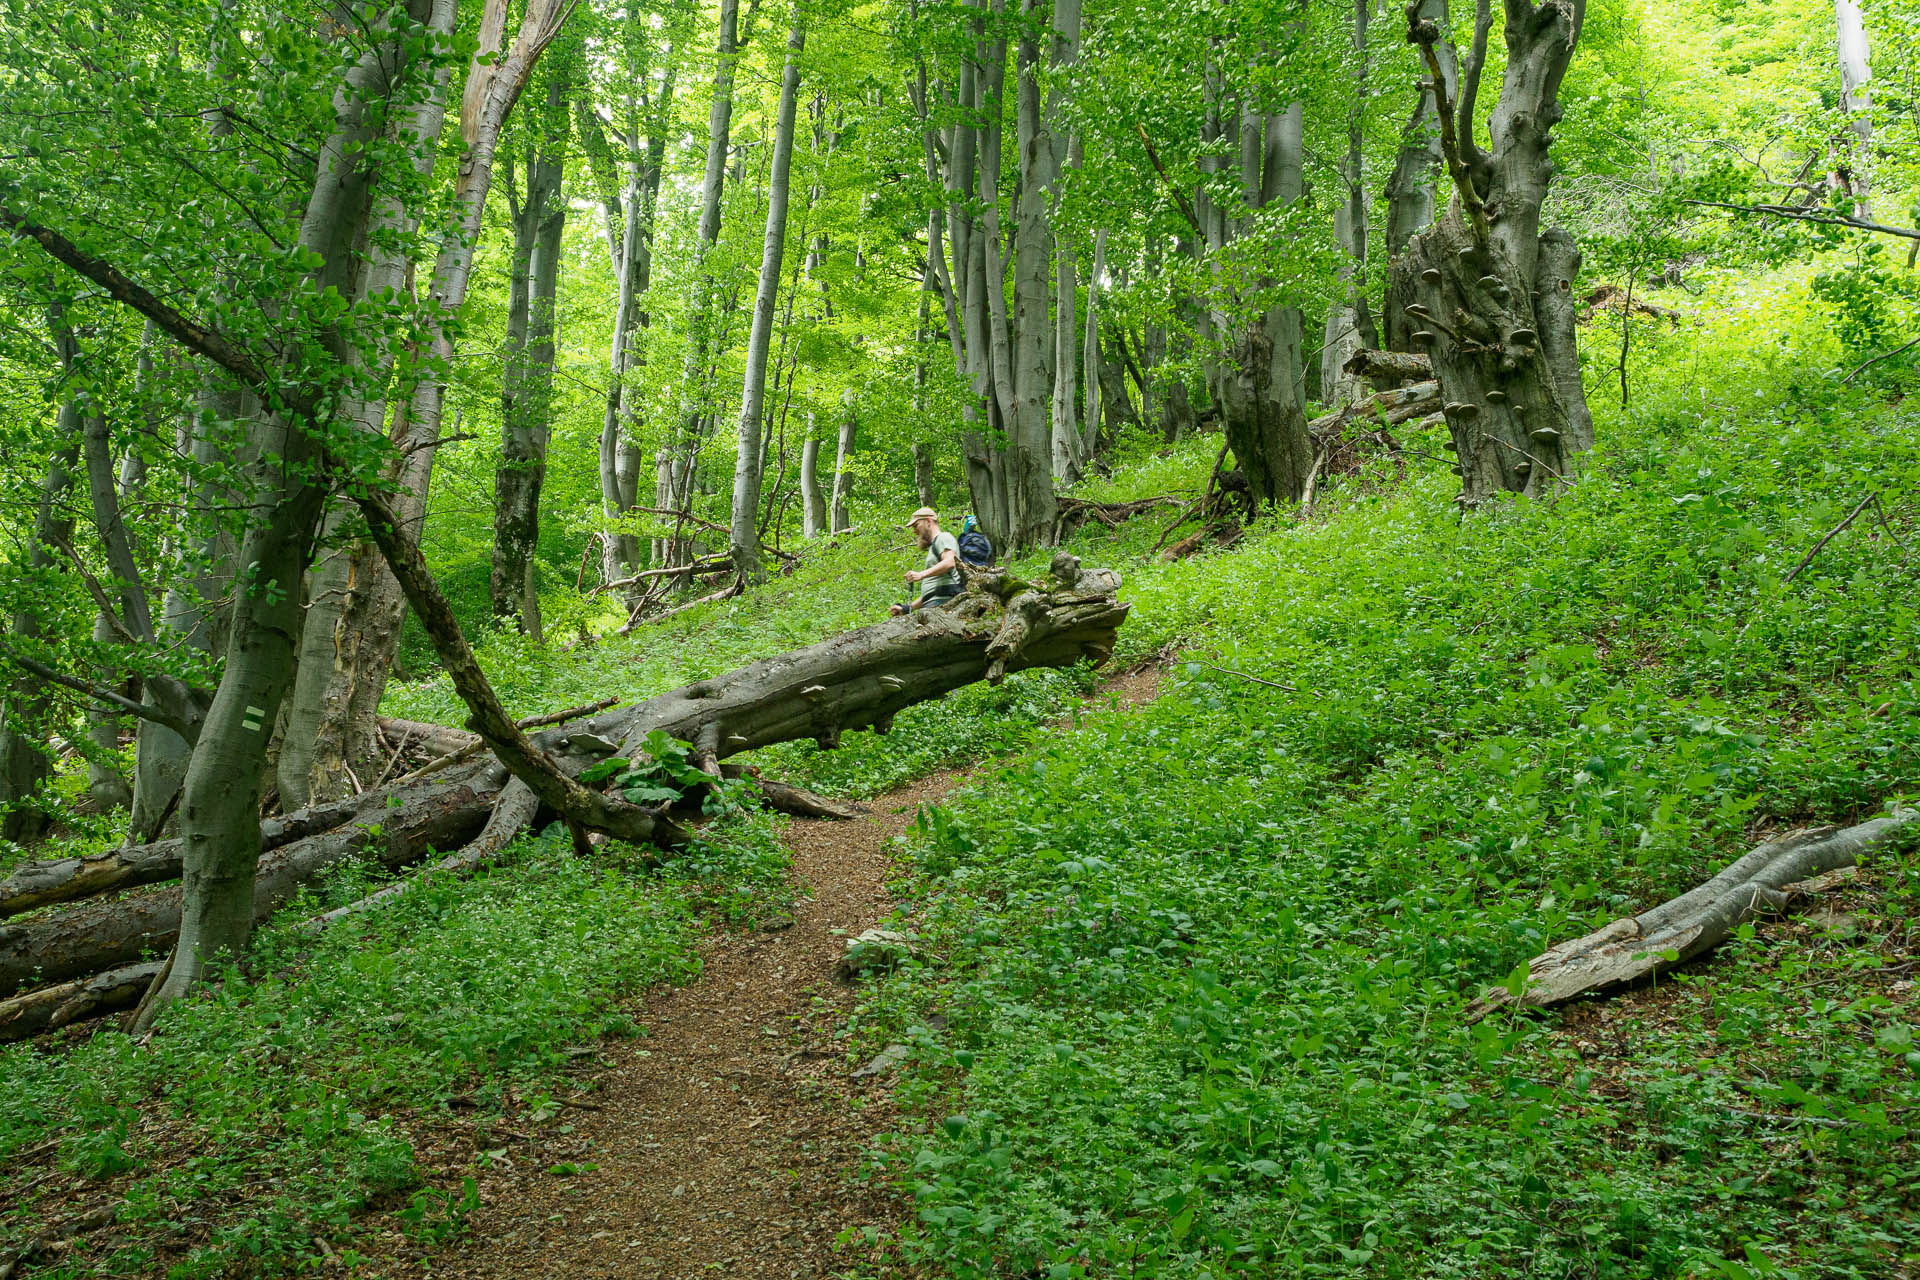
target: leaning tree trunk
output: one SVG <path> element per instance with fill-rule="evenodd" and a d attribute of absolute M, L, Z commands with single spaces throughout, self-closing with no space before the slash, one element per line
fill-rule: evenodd
<path fill-rule="evenodd" d="M 805 27 L 803 6 L 795 4 L 782 79 L 770 173 L 763 250 L 746 356 L 731 514 L 730 551 L 737 577 L 744 583 L 763 577 L 760 561 L 758 523 L 764 460 L 762 433 L 766 370 L 785 247 L 791 162 Z"/>
<path fill-rule="evenodd" d="M 976 575 L 954 606 L 888 620 L 536 736 L 531 744 L 570 777 L 611 755 L 636 756 L 654 730 L 691 744 L 704 765 L 779 742 L 808 739 L 832 748 L 844 733 L 867 727 L 886 733 L 899 711 L 967 684 L 1031 667 L 1106 661 L 1129 607 L 1116 598 L 1120 579 L 1108 570 L 1084 570 L 1062 553 L 1052 573 L 1027 582 L 1002 575 Z M 484 755 L 393 789 L 269 821 L 253 833 L 257 845 L 271 848 L 246 909 L 263 914 L 305 876 L 359 853 L 396 867 L 469 840 L 501 800 L 508 773 Z M 137 960 L 143 951 L 167 946 L 179 921 L 179 890 L 161 890 L 46 914 L 0 928 L 0 997 L 35 983 L 62 983 Z M 0 915 L 165 880 L 179 871 L 178 841 L 97 858 L 34 864 L 0 883 Z"/>
<path fill-rule="evenodd" d="M 1570 287 L 1580 259 L 1569 238 L 1539 232 L 1540 210 L 1550 185 L 1549 131 L 1562 114 L 1556 93 L 1578 38 L 1584 0 L 1507 0 L 1507 67 L 1498 104 L 1489 120 L 1490 151 L 1482 152 L 1455 128 L 1449 102 L 1438 103 L 1443 146 L 1456 191 L 1447 211 L 1433 227 L 1416 237 L 1390 268 L 1394 294 L 1415 299 L 1405 309 L 1420 326 L 1411 337 L 1429 356 L 1446 398 L 1445 412 L 1462 479 L 1462 503 L 1471 506 L 1503 491 L 1537 496 L 1572 478 L 1577 458 L 1592 444 L 1592 427 L 1580 386 Z M 1440 81 L 1437 24 L 1414 17 L 1408 39 L 1422 47 L 1433 80 Z M 1468 123 L 1481 48 L 1462 72 L 1462 120 Z"/>
<path fill-rule="evenodd" d="M 326 499 L 314 423 L 303 421 L 323 400 L 315 390 L 301 407 L 263 411 L 254 427 L 262 454 L 252 479 L 254 508 L 266 513 L 243 538 L 239 563 L 248 566 L 250 588 L 235 594 L 222 679 L 208 710 L 184 779 L 181 804 L 183 868 L 179 929 L 169 962 L 143 1001 L 140 1023 L 196 985 L 216 958 L 241 953 L 254 924 L 253 886 L 260 854 L 258 816 L 268 740 L 290 682 L 302 618 L 302 583 Z M 333 134 L 323 146 L 300 231 L 299 246 L 319 261 L 308 282 L 315 291 L 353 300 L 359 271 L 352 250 L 366 230 L 371 206 L 370 148 L 384 119 L 375 106 L 395 90 L 404 62 L 397 36 L 389 31 L 365 53 L 345 77 Z M 347 335 L 332 329 L 322 338 L 341 370 L 355 359 Z"/>

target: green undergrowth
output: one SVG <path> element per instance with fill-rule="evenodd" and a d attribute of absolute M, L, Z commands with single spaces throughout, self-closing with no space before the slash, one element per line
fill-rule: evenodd
<path fill-rule="evenodd" d="M 1914 995 L 1920 860 L 1913 837 L 1875 854 L 1847 903 L 1803 923 L 1768 922 L 1654 990 L 1548 1015 L 1465 1021 L 1465 1003 L 1547 947 L 1689 889 L 1767 833 L 1796 823 L 1861 821 L 1920 788 L 1920 594 L 1912 589 L 1920 415 L 1835 384 L 1811 330 L 1754 331 L 1753 304 L 1653 341 L 1631 416 L 1596 400 L 1604 446 L 1583 482 L 1551 504 L 1515 502 L 1461 518 L 1435 437 L 1403 486 L 1370 494 L 1354 483 L 1323 522 L 1254 532 L 1243 547 L 1137 577 L 1135 649 L 1183 636 L 1189 646 L 1154 704 L 1092 715 L 920 819 L 902 924 L 920 937 L 920 958 L 881 984 L 863 1009 L 863 1044 L 909 1043 L 903 1124 L 875 1157 L 915 1206 L 904 1237 L 869 1237 L 875 1254 L 954 1276 L 1887 1277 L 1920 1268 L 1920 1003 Z M 1793 572 L 1862 498 L 1879 493 L 1888 522 L 1870 510 Z"/>
<path fill-rule="evenodd" d="M 313 937 L 284 922 L 262 929 L 245 963 L 202 997 L 167 1012 L 158 1035 L 139 1043 L 109 1028 L 89 1038 L 0 1048 L 0 1251 L 96 1204 L 122 1204 L 118 1220 L 42 1276 L 289 1274 L 323 1261 L 318 1240 L 350 1261 L 355 1240 L 396 1232 L 424 1250 L 462 1231 L 475 1167 L 441 1160 L 430 1144 L 451 1125 L 566 1123 L 551 1100 L 568 1090 L 569 1047 L 604 1036 L 644 1034 L 622 1002 L 650 984 L 693 977 L 701 929 L 778 923 L 794 893 L 775 819 L 752 811 L 727 818 L 655 870 L 615 851 L 581 862 L 558 834 L 516 841 L 501 864 L 474 880 L 443 880 Z M 639 699 L 883 618 L 901 572 L 919 562 L 905 535 L 876 534 L 812 548 L 797 570 L 737 599 L 573 650 L 534 647 L 512 633 L 483 636 L 480 657 L 511 710 L 526 715 L 606 698 Z M 946 766 L 995 759 L 1031 744 L 1094 687 L 1088 670 L 1018 672 L 996 688 L 978 684 L 903 711 L 890 734 L 850 733 L 835 752 L 796 742 L 756 754 L 774 775 L 840 795 L 871 795 Z M 395 685 L 384 709 L 396 715 L 458 725 L 465 713 L 443 678 Z M 374 872 L 355 863 L 277 917 L 294 923 L 375 888 Z M 1083 543 L 1088 556 L 1115 564 L 1144 550 L 1145 531 L 1097 531 Z M 1152 465 L 1190 463 L 1181 453 Z"/>
<path fill-rule="evenodd" d="M 348 866 L 259 932 L 244 965 L 164 1017 L 158 1035 L 139 1041 L 110 1029 L 70 1045 L 12 1046 L 0 1058 L 0 1251 L 85 1206 L 120 1203 L 118 1220 L 45 1275 L 281 1275 L 319 1261 L 318 1238 L 348 1256 L 357 1232 L 397 1231 L 418 1248 L 457 1233 L 470 1202 L 472 1166 L 436 1167 L 421 1142 L 456 1113 L 484 1133 L 496 1124 L 564 1123 L 551 1099 L 571 1091 L 568 1048 L 604 1036 L 644 1035 L 620 999 L 659 981 L 685 981 L 699 969 L 695 945 L 703 919 L 750 927 L 784 915 L 791 893 L 775 820 L 741 812 L 655 871 L 615 846 L 582 861 L 560 831 L 515 842 L 495 869 L 471 880 L 434 879 L 378 911 L 347 918 L 316 938 L 295 922 L 374 887 L 364 866 Z"/>

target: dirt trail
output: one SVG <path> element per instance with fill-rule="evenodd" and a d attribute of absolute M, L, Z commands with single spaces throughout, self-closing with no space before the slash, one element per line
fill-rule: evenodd
<path fill-rule="evenodd" d="M 883 1191 L 856 1182 L 865 1152 L 892 1119 L 889 1076 L 852 1078 L 835 1033 L 856 997 L 830 978 L 848 937 L 885 919 L 892 907 L 885 888 L 898 836 L 923 804 L 934 802 L 967 779 L 949 771 L 878 797 L 854 821 L 794 820 L 788 828 L 794 874 L 811 894 L 796 904 L 792 926 L 776 933 L 720 935 L 705 950 L 703 975 L 687 987 L 659 991 L 638 1013 L 647 1037 L 601 1045 L 590 1109 L 571 1109 L 507 1145 L 511 1167 L 487 1174 L 465 1239 L 409 1266 L 398 1274 L 466 1277 L 670 1280 L 723 1276 L 754 1280 L 792 1280 L 839 1275 L 855 1261 L 834 1246 L 844 1228 L 891 1223 L 905 1209 Z M 1145 702 L 1157 691 L 1157 671 L 1119 678 L 1103 689 L 1127 704 Z M 550 1172 L 562 1163 L 593 1168 L 569 1175 Z"/>

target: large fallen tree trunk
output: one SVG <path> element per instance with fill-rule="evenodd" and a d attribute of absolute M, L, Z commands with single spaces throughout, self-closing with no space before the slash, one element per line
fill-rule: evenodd
<path fill-rule="evenodd" d="M 1129 607 L 1117 600 L 1118 576 L 1106 570 L 1081 571 L 1071 557 L 1059 556 L 1055 574 L 1035 582 L 980 574 L 951 606 L 890 619 L 533 738 L 570 778 L 610 755 L 637 756 L 653 730 L 690 743 L 711 772 L 725 757 L 790 740 L 809 739 L 831 748 L 844 732 L 868 726 L 885 733 L 898 711 L 968 684 L 1025 668 L 1105 661 Z M 351 854 L 370 855 L 395 868 L 468 844 L 493 815 L 508 773 L 484 754 L 411 784 L 275 819 L 262 832 L 279 845 L 262 860 L 255 909 L 262 918 L 307 880 Z M 70 908 L 0 928 L 0 998 L 37 983 L 61 983 L 127 964 L 172 945 L 179 917 L 179 890 L 174 888 Z M 95 893 L 178 876 L 178 847 L 148 846 L 117 855 L 113 870 L 88 871 L 80 887 Z M 55 864 L 40 864 L 37 875 L 43 895 Z M 679 831 L 662 818 L 662 839 Z"/>
<path fill-rule="evenodd" d="M 1920 810 L 1902 809 L 1890 816 L 1847 828 L 1829 827 L 1803 832 L 1762 844 L 1695 889 L 1633 918 L 1620 919 L 1591 934 L 1556 946 L 1529 962 L 1527 985 L 1518 997 L 1506 986 L 1495 987 L 1468 1007 L 1467 1016 L 1472 1021 L 1505 1004 L 1548 1007 L 1584 994 L 1623 985 L 1661 973 L 1717 946 L 1741 924 L 1763 911 L 1785 908 L 1795 886 L 1823 872 L 1854 864 L 1857 857 L 1920 816 Z"/>
<path fill-rule="evenodd" d="M 322 872 L 352 856 L 375 858 L 388 868 L 403 867 L 436 849 L 460 846 L 480 830 L 505 779 L 505 771 L 489 761 L 489 766 L 458 782 L 395 792 L 399 807 L 379 807 L 377 820 L 350 821 L 285 845 L 261 858 L 255 881 L 254 914 L 257 923 Z M 181 893 L 176 887 L 111 901 L 86 904 L 0 928 L 0 996 L 10 995 L 33 983 L 58 983 L 138 961 L 148 952 L 163 952 L 173 944 L 179 928 Z"/>

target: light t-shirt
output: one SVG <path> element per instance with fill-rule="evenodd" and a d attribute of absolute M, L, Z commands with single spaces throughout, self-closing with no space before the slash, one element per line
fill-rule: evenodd
<path fill-rule="evenodd" d="M 920 596 L 923 599 L 930 595 L 947 591 L 958 591 L 962 586 L 958 565 L 958 543 L 955 536 L 943 530 L 938 534 L 927 549 L 923 569 L 932 569 L 949 551 L 953 554 L 956 567 L 944 574 L 922 580 Z"/>

